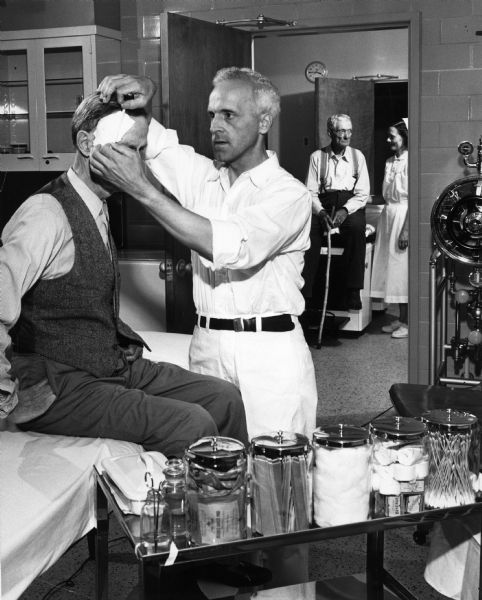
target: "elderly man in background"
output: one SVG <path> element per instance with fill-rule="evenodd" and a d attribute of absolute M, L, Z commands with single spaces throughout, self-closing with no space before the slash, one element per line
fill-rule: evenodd
<path fill-rule="evenodd" d="M 313 298 L 313 291 L 317 273 L 323 236 L 326 232 L 338 228 L 340 236 L 340 242 L 344 249 L 342 262 L 340 268 L 345 274 L 345 306 L 339 306 L 340 309 L 358 310 L 362 309 L 360 291 L 364 287 L 365 255 L 365 207 L 370 194 L 370 182 L 365 158 L 361 151 L 351 147 L 352 125 L 351 118 L 345 114 L 336 114 L 329 117 L 327 123 L 327 131 L 332 143 L 311 154 L 306 184 L 311 193 L 313 216 L 311 231 L 311 247 L 306 256 L 306 264 L 303 274 L 305 281 L 303 292 L 309 308 L 317 308 L 322 300 Z"/>
<path fill-rule="evenodd" d="M 279 166 L 276 154 L 266 149 L 266 136 L 279 110 L 279 94 L 270 81 L 251 69 L 232 67 L 223 69 L 215 75 L 208 105 L 214 161 L 179 143 L 176 132 L 165 128 L 153 119 L 150 123 L 146 156 L 148 165 L 153 174 L 180 204 L 157 191 L 144 172 L 142 156 L 133 149 L 118 145 L 97 147 L 90 158 L 93 170 L 140 202 L 168 232 L 192 250 L 193 292 L 197 315 L 190 351 L 190 366 L 194 371 L 222 377 L 239 387 L 244 401 L 250 437 L 277 430 L 295 431 L 310 436 L 315 427 L 317 396 L 313 362 L 297 317 L 304 311 L 301 274 L 304 254 L 309 245 L 311 199 L 307 188 Z M 124 107 L 147 107 L 154 93 L 154 84 L 148 78 L 121 75 L 108 77 L 98 87 L 106 102 L 114 95 Z"/>
<path fill-rule="evenodd" d="M 148 122 L 145 111 L 123 111 L 117 102 L 103 103 L 97 94 L 86 98 L 77 109 L 72 120 L 72 137 L 76 150 L 73 167 L 24 202 L 4 228 L 0 250 L 0 416 L 5 424 L 6 415 L 22 429 L 52 434 L 120 439 L 141 444 L 148 450 L 156 450 L 168 455 L 182 455 L 186 446 L 204 435 L 224 435 L 248 442 L 244 407 L 237 387 L 220 379 L 196 374 L 169 363 L 153 363 L 142 358 L 143 340 L 119 318 L 119 278 L 116 251 L 108 226 L 106 198 L 115 190 L 106 180 L 93 175 L 89 165 L 90 155 L 95 144 L 118 142 L 120 147 L 142 155 L 146 145 Z"/>

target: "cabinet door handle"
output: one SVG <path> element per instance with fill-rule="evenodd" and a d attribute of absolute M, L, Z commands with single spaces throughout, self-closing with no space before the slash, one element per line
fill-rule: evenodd
<path fill-rule="evenodd" d="M 34 156 L 30 154 L 27 155 L 19 156 L 17 156 L 18 161 L 19 160 L 34 159 Z"/>
<path fill-rule="evenodd" d="M 42 159 L 58 159 L 60 158 L 59 155 L 53 154 L 48 154 L 43 156 L 42 155 Z"/>

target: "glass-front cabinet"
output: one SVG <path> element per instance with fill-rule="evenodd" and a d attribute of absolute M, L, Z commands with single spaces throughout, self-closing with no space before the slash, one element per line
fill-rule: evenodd
<path fill-rule="evenodd" d="M 71 118 L 76 108 L 85 96 L 95 91 L 98 83 L 105 75 L 120 72 L 120 32 L 96 26 L 3 32 L 0 44 L 0 171 L 30 171 L 43 170 L 62 171 L 69 167 L 73 160 L 74 149 L 70 131 Z"/>

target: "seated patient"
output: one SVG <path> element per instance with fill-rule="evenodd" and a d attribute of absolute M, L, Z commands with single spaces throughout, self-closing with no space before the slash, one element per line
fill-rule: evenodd
<path fill-rule="evenodd" d="M 119 275 L 116 251 L 108 226 L 106 199 L 114 190 L 110 184 L 91 174 L 89 157 L 94 145 L 118 141 L 142 153 L 147 141 L 148 122 L 144 111 L 123 111 L 116 102 L 103 103 L 97 95 L 91 95 L 79 105 L 72 119 L 72 136 L 76 152 L 73 166 L 23 203 L 4 228 L 0 250 L 0 419 L 13 421 L 22 429 L 44 433 L 119 439 L 142 444 L 146 450 L 158 450 L 169 456 L 180 455 L 188 444 L 205 435 L 223 435 L 248 443 L 244 406 L 238 388 L 215 377 L 196 374 L 169 363 L 154 363 L 142 358 L 144 342 L 119 316 Z"/>
<path fill-rule="evenodd" d="M 343 249 L 343 264 L 339 267 L 345 274 L 344 305 L 336 308 L 358 310 L 362 308 L 360 291 L 364 286 L 365 258 L 366 247 L 365 232 L 365 208 L 370 192 L 370 182 L 365 158 L 362 152 L 350 146 L 352 131 L 352 122 L 350 116 L 343 114 L 335 114 L 327 119 L 327 132 L 331 140 L 331 144 L 311 154 L 306 184 L 312 195 L 312 223 L 310 236 L 311 246 L 305 255 L 305 267 L 303 273 L 305 284 L 303 292 L 308 308 L 318 308 L 321 304 L 321 299 L 313 298 L 323 236 L 324 232 L 332 228 L 338 228 Z"/>

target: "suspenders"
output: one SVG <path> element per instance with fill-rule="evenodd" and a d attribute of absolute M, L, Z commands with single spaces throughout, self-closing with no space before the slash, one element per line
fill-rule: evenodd
<path fill-rule="evenodd" d="M 319 174 L 319 194 L 326 192 L 325 188 L 325 184 L 328 171 L 328 161 L 329 157 L 330 147 L 321 149 L 320 165 Z M 358 154 L 355 149 L 351 148 L 353 159 L 353 169 L 354 167 L 353 175 L 356 185 L 356 180 L 358 179 L 359 167 L 359 159 Z"/>

